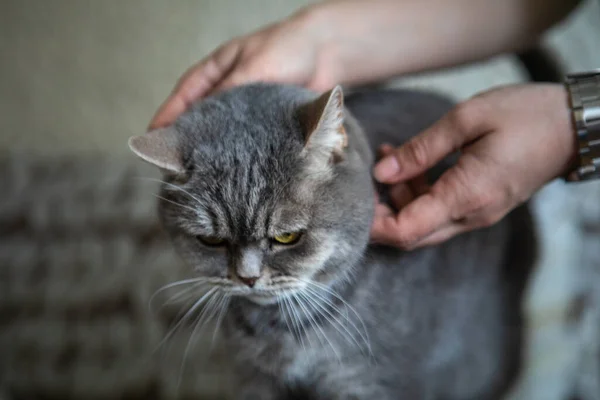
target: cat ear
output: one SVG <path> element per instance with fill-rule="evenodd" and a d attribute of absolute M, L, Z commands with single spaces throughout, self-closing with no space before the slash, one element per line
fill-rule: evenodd
<path fill-rule="evenodd" d="M 347 135 L 343 124 L 344 120 L 344 113 L 343 92 L 341 86 L 337 86 L 330 91 L 325 93 L 314 101 L 303 106 L 300 110 L 300 117 L 305 129 L 305 151 L 326 162 L 337 162 L 343 159 L 343 150 L 347 145 Z"/>
<path fill-rule="evenodd" d="M 166 128 L 159 128 L 142 135 L 131 137 L 128 142 L 130 150 L 144 160 L 154 165 L 167 172 L 177 174 L 181 174 L 185 172 L 180 149 L 177 131 L 171 126 Z"/>

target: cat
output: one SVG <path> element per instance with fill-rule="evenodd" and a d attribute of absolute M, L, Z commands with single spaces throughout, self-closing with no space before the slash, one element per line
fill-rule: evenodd
<path fill-rule="evenodd" d="M 224 309 L 214 313 L 221 319 L 218 342 L 230 355 L 223 361 L 230 366 L 232 399 L 288 400 L 295 399 L 445 399 L 498 399 L 517 374 L 522 335 L 521 298 L 535 255 L 535 241 L 526 205 L 520 207 L 493 226 L 464 234 L 439 245 L 408 252 L 368 242 L 374 210 L 376 188 L 371 175 L 375 149 L 382 143 L 401 144 L 437 120 L 452 107 L 452 102 L 438 94 L 406 90 L 360 90 L 345 96 L 340 86 L 321 94 L 290 85 L 258 83 L 238 87 L 197 102 L 171 126 L 129 139 L 130 149 L 142 159 L 159 167 L 164 176 L 159 205 L 161 220 L 177 250 L 190 266 L 190 276 L 200 283 L 197 307 L 205 306 L 213 297 Z M 449 158 L 432 173 L 433 181 L 454 162 Z"/>

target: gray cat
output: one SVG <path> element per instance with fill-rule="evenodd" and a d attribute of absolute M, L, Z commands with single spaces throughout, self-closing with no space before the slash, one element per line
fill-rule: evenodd
<path fill-rule="evenodd" d="M 520 299 L 534 255 L 534 243 L 526 208 L 519 208 L 494 226 L 465 234 L 440 245 L 410 252 L 369 244 L 370 225 L 373 217 L 375 188 L 370 174 L 374 158 L 371 150 L 383 142 L 398 145 L 438 119 L 452 106 L 448 100 L 437 95 L 407 91 L 362 91 L 344 97 L 340 87 L 322 95 L 292 86 L 255 84 L 237 88 L 197 103 L 172 126 L 130 139 L 130 148 L 143 159 L 158 166 L 165 175 L 159 214 L 175 245 L 191 268 L 190 277 L 200 283 L 196 309 L 211 308 L 210 313 L 222 325 L 218 343 L 228 351 L 234 399 L 409 399 L 497 399 L 507 387 L 518 369 L 521 334 Z M 432 179 L 448 167 L 444 163 Z"/>

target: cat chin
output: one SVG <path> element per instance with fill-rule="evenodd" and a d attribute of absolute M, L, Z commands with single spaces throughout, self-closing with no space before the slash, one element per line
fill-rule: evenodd
<path fill-rule="evenodd" d="M 252 292 L 244 294 L 243 297 L 249 301 L 261 306 L 267 306 L 277 304 L 281 299 L 282 295 L 280 294 L 278 295 L 266 293 L 264 292 Z M 285 293 L 284 296 L 288 296 Z"/>
<path fill-rule="evenodd" d="M 248 295 L 244 296 L 245 298 L 254 303 L 261 306 L 266 306 L 275 304 L 279 301 L 278 300 L 277 296 L 254 295 L 253 295 L 251 294 L 252 295 Z"/>

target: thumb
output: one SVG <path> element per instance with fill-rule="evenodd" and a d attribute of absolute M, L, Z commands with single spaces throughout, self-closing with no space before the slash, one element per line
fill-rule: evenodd
<path fill-rule="evenodd" d="M 457 106 L 433 125 L 398 148 L 377 163 L 374 170 L 375 179 L 382 183 L 392 184 L 409 179 L 422 174 L 434 166 L 448 155 L 459 149 L 465 144 L 477 138 L 483 133 L 482 124 L 485 120 L 482 114 L 476 109 L 476 97 Z"/>

